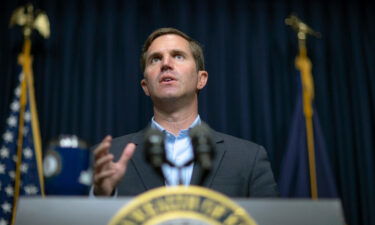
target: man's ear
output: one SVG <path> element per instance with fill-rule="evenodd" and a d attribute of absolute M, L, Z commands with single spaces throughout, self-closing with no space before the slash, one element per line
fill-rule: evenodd
<path fill-rule="evenodd" d="M 199 90 L 203 89 L 206 85 L 208 80 L 208 72 L 203 70 L 199 70 L 201 71 L 198 71 L 198 78 L 197 89 Z"/>
<path fill-rule="evenodd" d="M 150 96 L 149 93 L 147 85 L 147 81 L 144 77 L 141 81 L 141 85 L 143 90 L 145 94 L 145 95 Z"/>

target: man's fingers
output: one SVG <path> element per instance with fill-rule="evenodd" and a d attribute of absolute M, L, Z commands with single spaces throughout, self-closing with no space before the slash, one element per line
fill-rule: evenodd
<path fill-rule="evenodd" d="M 111 135 L 106 135 L 108 136 L 104 137 L 102 141 L 111 141 L 112 139 Z"/>
<path fill-rule="evenodd" d="M 122 165 L 126 165 L 129 160 L 132 156 L 135 150 L 136 146 L 134 143 L 131 143 L 127 144 L 127 145 L 123 151 L 123 152 L 118 162 L 119 163 L 124 164 Z"/>
<path fill-rule="evenodd" d="M 107 135 L 93 152 L 95 160 L 99 158 L 103 155 L 107 153 L 108 153 L 109 148 L 111 145 L 112 137 L 109 135 Z"/>
<path fill-rule="evenodd" d="M 95 172 L 101 171 L 104 166 L 109 165 L 110 161 L 111 163 L 114 157 L 112 154 L 109 154 L 100 158 L 95 161 L 94 168 Z"/>
<path fill-rule="evenodd" d="M 94 176 L 94 183 L 95 185 L 99 185 L 100 187 L 100 183 L 105 179 L 110 177 L 114 174 L 115 174 L 116 171 L 114 170 L 105 170 L 107 171 L 103 171 L 99 173 Z"/>

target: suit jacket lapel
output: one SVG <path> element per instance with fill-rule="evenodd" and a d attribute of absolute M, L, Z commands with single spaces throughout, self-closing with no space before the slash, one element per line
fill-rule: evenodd
<path fill-rule="evenodd" d="M 134 155 L 131 160 L 141 180 L 144 185 L 146 190 L 166 185 L 164 183 L 164 181 L 163 176 L 161 171 L 156 171 L 145 159 L 145 154 L 143 149 L 144 145 L 143 142 L 144 132 L 150 127 L 148 126 L 143 130 L 135 134 L 132 140 L 136 145 L 137 146 Z"/>
<path fill-rule="evenodd" d="M 224 158 L 225 151 L 224 142 L 223 138 L 219 135 L 213 130 L 211 128 L 211 135 L 215 143 L 215 153 L 213 161 L 213 167 L 209 174 L 207 176 L 203 183 L 203 186 L 207 187 L 211 187 L 212 183 L 213 180 L 217 172 L 220 167 L 223 156 Z M 200 180 L 203 174 L 202 173 L 200 166 L 196 163 L 195 163 L 193 168 L 193 172 L 191 180 L 191 185 L 199 185 Z"/>

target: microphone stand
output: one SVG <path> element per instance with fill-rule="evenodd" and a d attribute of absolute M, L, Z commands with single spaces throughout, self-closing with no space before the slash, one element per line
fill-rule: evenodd
<path fill-rule="evenodd" d="M 194 158 L 191 159 L 182 165 L 179 166 L 172 162 L 168 159 L 165 159 L 165 163 L 166 163 L 170 166 L 177 169 L 178 171 L 178 185 L 183 185 L 182 174 L 182 169 L 187 167 L 191 165 L 194 161 Z M 164 176 L 164 178 L 168 183 L 168 181 Z"/>

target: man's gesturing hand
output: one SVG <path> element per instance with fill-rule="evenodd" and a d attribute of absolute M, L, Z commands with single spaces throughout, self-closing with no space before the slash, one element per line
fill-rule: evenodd
<path fill-rule="evenodd" d="M 126 171 L 127 165 L 134 152 L 136 145 L 130 142 L 124 149 L 120 159 L 116 162 L 113 161 L 114 155 L 108 152 L 111 145 L 112 137 L 107 135 L 94 151 L 94 195 L 101 195 L 110 196 L 116 187 L 121 178 L 123 177 Z"/>

